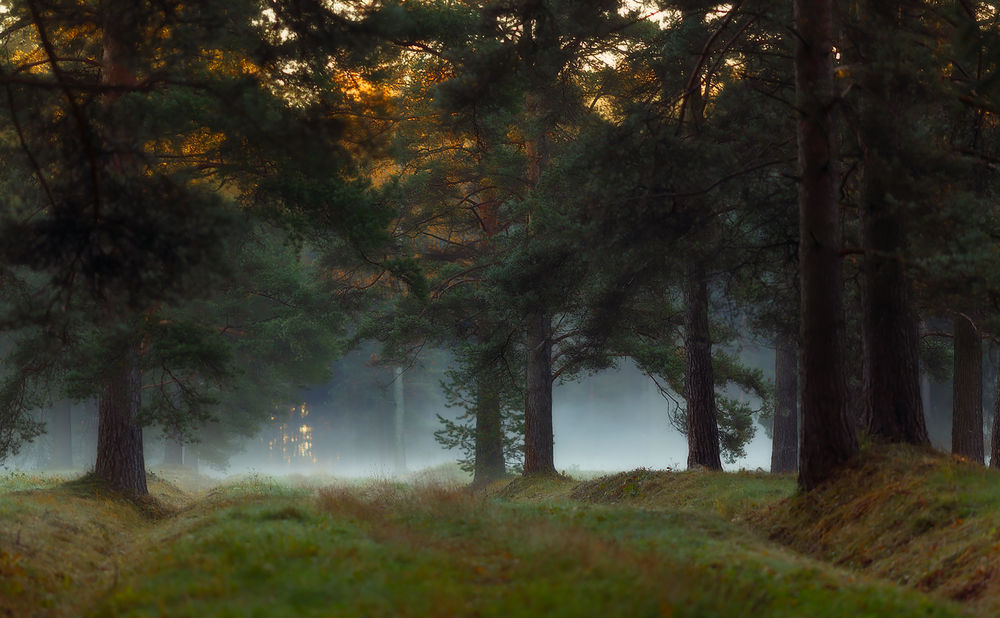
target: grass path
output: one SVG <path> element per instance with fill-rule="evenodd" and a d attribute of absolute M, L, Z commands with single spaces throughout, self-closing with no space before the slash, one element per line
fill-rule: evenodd
<path fill-rule="evenodd" d="M 19 595 L 0 596 L 0 615 L 74 616 L 593 616 L 958 616 L 963 607 L 798 555 L 751 533 L 738 514 L 789 493 L 789 482 L 761 476 L 679 474 L 663 476 L 639 471 L 580 484 L 562 481 L 516 482 L 482 496 L 434 485 L 408 486 L 382 482 L 356 487 L 298 488 L 256 477 L 185 498 L 167 483 L 156 486 L 176 510 L 170 515 L 58 485 L 0 495 L 0 557 L 12 554 L 10 526 L 38 521 L 38 509 L 49 508 L 50 518 L 63 518 L 64 544 L 74 557 L 65 561 L 65 573 L 81 573 L 94 566 L 94 578 L 72 575 L 70 584 L 53 586 L 60 569 L 20 552 L 18 577 L 10 577 L 0 562 L 0 585 L 20 581 Z M 30 534 L 53 537 L 54 529 L 39 527 Z"/>

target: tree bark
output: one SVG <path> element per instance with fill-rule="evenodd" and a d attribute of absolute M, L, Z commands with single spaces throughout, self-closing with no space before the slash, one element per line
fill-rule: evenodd
<path fill-rule="evenodd" d="M 127 347 L 115 361 L 116 365 L 113 373 L 104 386 L 99 399 L 98 447 L 95 473 L 117 490 L 137 495 L 148 495 L 143 449 L 142 429 L 137 420 L 141 399 L 140 345 L 136 343 Z"/>
<path fill-rule="evenodd" d="M 984 446 L 982 400 L 982 337 L 974 324 L 964 316 L 956 316 L 954 323 L 954 357 L 952 453 L 982 464 L 984 460 Z"/>
<path fill-rule="evenodd" d="M 52 455 L 50 467 L 54 469 L 68 469 L 73 467 L 72 436 L 72 403 L 68 400 L 56 403 L 50 412 L 50 424 L 48 431 L 52 438 Z"/>
<path fill-rule="evenodd" d="M 396 473 L 399 474 L 406 472 L 404 425 L 405 419 L 405 400 L 403 374 L 403 368 L 398 366 L 394 368 L 394 400 L 395 405 L 394 414 L 394 468 Z"/>
<path fill-rule="evenodd" d="M 799 189 L 800 226 L 801 335 L 802 429 L 798 485 L 805 490 L 812 489 L 830 477 L 859 450 L 854 428 L 847 412 L 847 388 L 845 371 L 843 293 L 840 255 L 841 237 L 838 198 L 839 177 L 836 152 L 835 101 L 833 78 L 833 0 L 795 0 L 796 47 L 795 56 L 798 148 L 801 177 Z"/>
<path fill-rule="evenodd" d="M 991 444 L 989 467 L 996 469 L 1000 469 L 1000 365 L 998 365 L 996 378 L 997 396 L 994 401 Z"/>
<path fill-rule="evenodd" d="M 901 132 L 909 129 L 904 102 L 900 94 L 881 74 L 866 83 L 859 140 L 864 169 L 861 192 L 862 242 L 865 249 L 862 276 L 862 323 L 864 362 L 864 416 L 869 433 L 874 440 L 883 442 L 921 444 L 929 443 L 919 385 L 919 319 L 912 307 L 912 286 L 904 270 L 903 258 L 907 244 L 905 204 L 912 189 L 896 180 L 890 163 L 904 147 Z M 898 25 L 900 11 L 889 2 L 867 2 L 865 10 L 870 14 L 881 14 L 886 23 Z M 866 37 L 858 43 L 862 50 L 861 62 L 873 62 L 883 43 L 869 43 Z"/>
<path fill-rule="evenodd" d="M 503 478 L 506 472 L 503 443 L 502 413 L 499 399 L 496 392 L 491 388 L 486 378 L 479 377 L 477 387 L 475 449 L 474 486 L 481 486 Z"/>
<path fill-rule="evenodd" d="M 703 265 L 697 260 L 688 265 L 684 290 L 685 316 L 685 350 L 684 395 L 686 403 L 688 454 L 687 464 L 689 468 L 700 467 L 716 470 L 722 470 L 715 393 L 714 372 L 712 364 L 712 344 L 709 331 L 707 283 Z"/>
<path fill-rule="evenodd" d="M 526 343 L 527 347 L 525 409 L 525 453 L 524 476 L 556 474 L 554 463 L 554 441 L 552 416 L 551 325 L 549 318 L 542 312 L 530 313 L 526 321 L 527 327 Z"/>
<path fill-rule="evenodd" d="M 798 456 L 798 355 L 796 338 L 788 333 L 779 332 L 776 340 L 775 379 L 776 398 L 774 415 L 771 466 L 771 472 L 777 474 L 791 473 L 797 470 Z"/>

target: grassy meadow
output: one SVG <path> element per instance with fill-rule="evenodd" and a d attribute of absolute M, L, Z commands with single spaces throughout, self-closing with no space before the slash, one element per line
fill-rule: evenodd
<path fill-rule="evenodd" d="M 807 496 L 795 496 L 794 478 L 754 473 L 663 472 L 640 470 L 579 481 L 567 478 L 517 479 L 472 493 L 459 482 L 419 477 L 408 482 L 243 476 L 215 485 L 200 477 L 164 471 L 150 476 L 151 499 L 132 501 L 109 492 L 91 478 L 0 474 L 0 616 L 927 616 L 996 615 L 1000 609 L 1000 574 L 993 571 L 1000 553 L 1000 475 L 946 456 L 910 448 L 863 457 L 841 480 Z"/>

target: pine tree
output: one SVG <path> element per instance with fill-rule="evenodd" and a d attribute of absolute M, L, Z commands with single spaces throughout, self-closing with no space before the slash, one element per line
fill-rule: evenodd
<path fill-rule="evenodd" d="M 798 136 L 800 169 L 800 268 L 802 303 L 801 319 L 802 431 L 798 484 L 804 489 L 812 489 L 832 476 L 858 449 L 854 428 L 848 416 L 844 348 L 844 327 L 840 254 L 840 227 L 836 188 L 839 182 L 834 109 L 833 56 L 833 2 L 797 0 L 794 5 L 797 36 L 795 59 L 797 106 L 799 113 Z"/>
<path fill-rule="evenodd" d="M 52 343 L 35 349 L 30 377 L 25 363 L 8 383 L 8 415 L 25 409 L 24 384 L 59 367 L 59 346 L 69 340 L 99 342 L 103 350 L 99 383 L 102 387 L 97 473 L 120 491 L 145 494 L 140 411 L 143 364 L 153 349 L 145 335 L 162 324 L 161 311 L 212 290 L 234 235 L 239 237 L 241 205 L 293 224 L 295 216 L 315 215 L 312 226 L 365 242 L 379 236 L 384 222 L 377 208 L 366 212 L 365 186 L 343 173 L 351 157 L 336 141 L 341 130 L 316 82 L 288 70 L 290 38 L 285 45 L 255 3 L 138 3 L 109 1 L 88 3 L 11 2 L 6 36 L 17 39 L 22 53 L 5 56 L 2 72 L 15 139 L 5 144 L 5 156 L 29 171 L 30 181 L 12 190 L 2 225 L 5 264 L 20 268 L 19 281 L 36 295 L 27 303 L 11 303 L 10 323 Z"/>

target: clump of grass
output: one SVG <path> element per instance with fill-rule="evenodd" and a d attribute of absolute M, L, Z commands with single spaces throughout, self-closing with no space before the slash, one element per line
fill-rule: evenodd
<path fill-rule="evenodd" d="M 66 473 L 32 472 L 27 472 L 15 470 L 0 472 L 0 493 L 47 488 L 53 487 L 66 482 L 70 478 Z"/>
<path fill-rule="evenodd" d="M 485 495 L 500 498 L 522 500 L 547 501 L 567 499 L 578 483 L 571 478 L 563 475 L 538 475 L 540 476 L 517 477 L 511 480 L 486 488 Z"/>
<path fill-rule="evenodd" d="M 251 471 L 248 473 L 230 478 L 217 485 L 206 494 L 207 499 L 214 503 L 237 503 L 249 498 L 256 499 L 262 499 L 272 497 L 293 497 L 309 495 L 314 491 L 310 488 L 296 485 L 269 475 L 263 474 L 257 471 Z"/>
<path fill-rule="evenodd" d="M 789 477 L 776 476 L 764 473 L 742 471 L 735 473 L 706 471 L 701 469 L 684 471 L 657 471 L 641 468 L 580 483 L 570 494 L 573 499 L 585 502 L 612 504 L 621 502 L 650 508 L 695 510 L 704 513 L 711 512 L 728 519 L 742 519 L 762 505 L 791 495 L 795 489 L 794 480 Z"/>
<path fill-rule="evenodd" d="M 207 491 L 219 484 L 218 480 L 187 466 L 161 466 L 148 469 L 147 478 L 151 476 L 169 483 L 187 496 Z"/>
<path fill-rule="evenodd" d="M 812 491 L 774 504 L 754 517 L 754 524 L 772 538 L 806 553 L 847 567 L 886 578 L 946 597 L 968 603 L 975 611 L 988 616 L 1000 615 L 1000 532 L 1000 473 L 956 458 L 913 446 L 873 447 L 834 480 Z"/>

